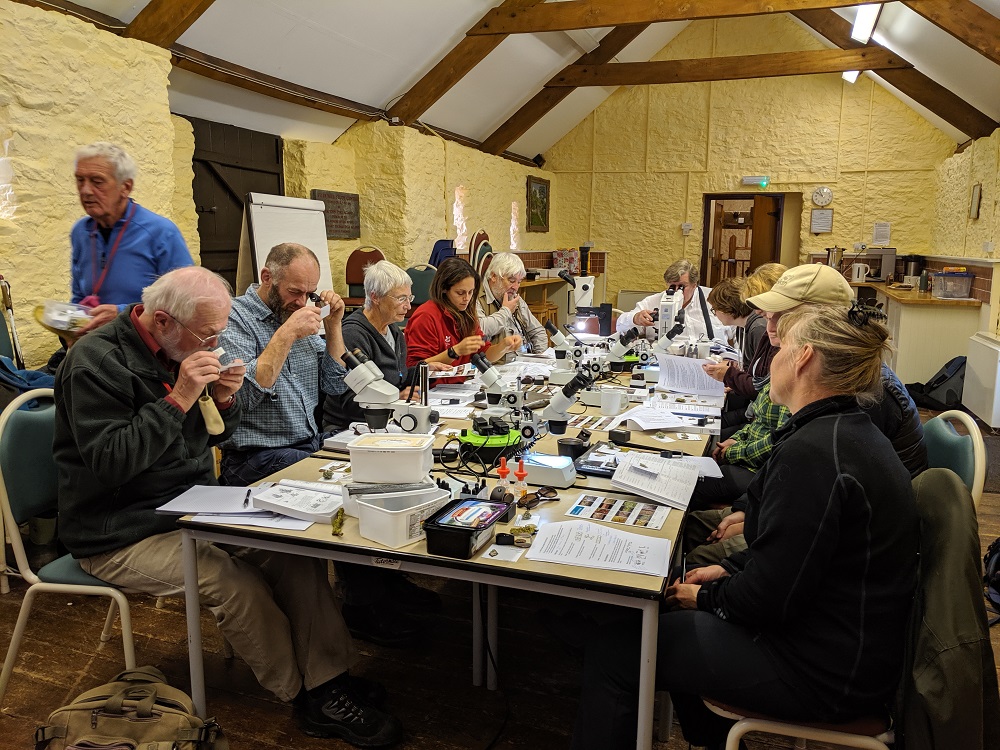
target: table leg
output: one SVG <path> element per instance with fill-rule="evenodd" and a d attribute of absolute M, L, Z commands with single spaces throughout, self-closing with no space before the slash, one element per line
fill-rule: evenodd
<path fill-rule="evenodd" d="M 493 659 L 487 662 L 487 689 L 492 691 L 497 689 L 497 669 L 499 661 L 498 646 L 498 621 L 497 586 L 487 585 L 487 641 L 489 649 Z"/>
<path fill-rule="evenodd" d="M 472 583 L 472 640 L 473 686 L 480 687 L 483 683 L 483 654 L 481 600 L 481 583 Z"/>
<path fill-rule="evenodd" d="M 182 529 L 182 555 L 185 585 L 185 598 L 188 638 L 189 662 L 192 701 L 197 715 L 202 718 L 208 718 L 206 702 L 200 612 L 200 597 L 198 585 L 198 566 L 195 540 L 188 531 Z"/>
<path fill-rule="evenodd" d="M 652 600 L 643 604 L 642 611 L 639 693 L 638 712 L 638 732 L 636 746 L 638 750 L 649 750 L 652 746 L 652 735 L 654 711 L 655 676 L 658 624 L 658 601 Z"/>

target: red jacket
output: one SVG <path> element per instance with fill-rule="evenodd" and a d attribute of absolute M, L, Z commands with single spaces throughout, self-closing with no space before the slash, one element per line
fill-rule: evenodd
<path fill-rule="evenodd" d="M 417 307 L 407 322 L 404 330 L 407 347 L 407 367 L 442 353 L 462 340 L 462 336 L 458 332 L 455 318 L 434 301 L 430 300 Z M 435 383 L 464 382 L 465 378 L 437 378 Z M 470 355 L 465 355 L 453 361 L 453 367 L 470 362 Z M 480 351 L 484 354 L 490 347 L 488 340 Z M 472 335 L 483 335 L 478 325 Z"/>

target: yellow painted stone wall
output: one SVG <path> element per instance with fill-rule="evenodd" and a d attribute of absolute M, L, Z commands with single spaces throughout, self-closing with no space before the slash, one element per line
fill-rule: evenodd
<path fill-rule="evenodd" d="M 663 267 L 682 257 L 698 264 L 702 255 L 703 195 L 709 193 L 761 192 L 739 184 L 742 175 L 769 175 L 769 192 L 803 195 L 798 240 L 800 259 L 835 244 L 850 247 L 856 242 L 870 242 L 874 221 L 892 222 L 892 243 L 905 252 L 928 253 L 932 246 L 932 218 L 937 210 L 938 167 L 954 152 L 955 142 L 864 75 L 852 86 L 836 74 L 780 78 L 621 88 L 546 153 L 547 166 L 557 175 L 558 189 L 553 191 L 552 207 L 557 245 L 576 245 L 588 238 L 609 252 L 609 300 L 621 289 L 653 289 L 660 286 Z M 815 49 L 823 47 L 797 23 L 783 16 L 757 17 L 693 22 L 653 59 L 663 60 Z M 809 235 L 811 192 L 822 184 L 834 189 L 834 233 Z M 691 235 L 683 237 L 680 224 L 693 223 Z"/>
<path fill-rule="evenodd" d="M 388 126 L 385 122 L 368 123 L 357 122 L 333 144 L 285 141 L 285 166 L 286 194 L 305 198 L 313 188 L 359 193 L 362 237 L 358 240 L 329 241 L 331 270 L 337 291 L 345 293 L 344 268 L 348 254 L 359 245 L 375 245 L 385 252 L 387 259 L 403 267 L 426 262 L 435 240 L 455 237 L 453 206 L 456 188 L 463 185 L 469 236 L 480 228 L 486 228 L 495 251 L 510 249 L 511 204 L 517 203 L 519 221 L 519 249 L 555 249 L 554 233 L 526 233 L 524 227 L 527 174 L 554 180 L 554 175 L 543 170 L 533 169 L 409 128 Z M 558 193 L 553 181 L 552 194 Z"/>
<path fill-rule="evenodd" d="M 198 216 L 195 210 L 193 191 L 194 172 L 193 167 L 193 157 L 195 146 L 193 128 L 190 122 L 182 117 L 171 115 L 174 131 L 173 157 L 174 179 L 174 190 L 171 203 L 171 210 L 169 215 L 181 231 L 195 264 L 200 264 L 200 238 L 198 232 Z"/>
<path fill-rule="evenodd" d="M 15 318 L 28 367 L 40 367 L 58 346 L 55 337 L 44 331 L 32 320 L 31 309 L 47 299 L 69 299 L 69 232 L 74 221 L 82 216 L 73 178 L 73 153 L 77 146 L 100 140 L 116 141 L 129 151 L 140 167 L 133 196 L 149 209 L 171 217 L 177 205 L 178 184 L 175 175 L 175 145 L 178 137 L 167 101 L 169 54 L 163 49 L 110 34 L 64 14 L 0 0 L 0 140 L 10 140 L 8 154 L 13 171 L 17 208 L 14 218 L 0 221 L 0 272 L 10 281 L 15 301 Z M 190 224 L 182 224 L 186 237 L 191 238 Z"/>
<path fill-rule="evenodd" d="M 937 170 L 938 184 L 933 226 L 933 250 L 936 255 L 969 257 L 1000 257 L 996 250 L 992 256 L 983 253 L 983 242 L 990 241 L 1000 245 L 1000 130 L 996 130 L 990 137 L 978 139 L 962 152 L 951 157 L 941 164 Z M 981 185 L 981 199 L 978 219 L 969 218 L 972 189 L 975 184 Z M 999 286 L 995 277 L 993 285 L 994 289 Z"/>

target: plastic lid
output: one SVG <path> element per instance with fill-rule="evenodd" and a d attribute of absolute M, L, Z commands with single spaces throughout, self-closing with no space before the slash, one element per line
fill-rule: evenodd
<path fill-rule="evenodd" d="M 348 444 L 348 448 L 376 449 L 381 450 L 401 450 L 405 451 L 424 450 L 432 446 L 434 439 L 433 435 L 414 434 L 370 433 L 353 439 Z"/>
<path fill-rule="evenodd" d="M 974 277 L 975 274 L 972 272 L 947 272 L 940 271 L 936 272 L 932 272 L 934 276 L 947 277 L 951 278 L 960 277 Z"/>
<path fill-rule="evenodd" d="M 518 469 L 514 471 L 514 475 L 518 481 L 522 481 L 527 475 L 527 472 L 524 467 L 524 463 L 523 459 L 519 459 L 518 464 Z"/>
<path fill-rule="evenodd" d="M 510 470 L 507 466 L 507 461 L 506 457 L 501 457 L 500 461 L 500 465 L 497 472 L 501 479 L 506 479 L 510 472 Z"/>

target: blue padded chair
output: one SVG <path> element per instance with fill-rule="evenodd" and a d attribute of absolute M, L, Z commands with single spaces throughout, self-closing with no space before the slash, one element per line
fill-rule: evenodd
<path fill-rule="evenodd" d="M 454 245 L 454 240 L 450 239 L 442 239 L 436 241 L 433 246 L 428 263 L 435 268 L 441 265 L 442 262 L 448 258 L 456 255 L 456 249 Z"/>
<path fill-rule="evenodd" d="M 986 469 L 986 455 L 984 442 L 979 428 L 974 419 L 967 413 L 956 410 L 950 410 L 942 413 L 924 424 L 924 441 L 927 447 L 929 468 L 949 468 L 959 476 L 970 492 L 977 509 L 983 491 Z M 961 422 L 967 431 L 968 435 L 960 435 L 952 424 L 952 420 Z"/>
<path fill-rule="evenodd" d="M 47 564 L 35 572 L 29 565 L 18 526 L 30 518 L 55 511 L 57 507 L 57 472 L 52 453 L 55 412 L 52 388 L 31 390 L 15 398 L 0 415 L 0 504 L 5 527 L 11 530 L 10 539 L 17 567 L 9 574 L 19 576 L 28 584 L 0 676 L 0 706 L 10 679 L 35 596 L 43 592 L 110 597 L 111 601 L 101 637 L 101 641 L 108 641 L 116 612 L 120 612 L 126 670 L 133 669 L 136 664 L 129 605 L 122 591 L 84 572 L 77 561 L 68 554 Z M 35 409 L 24 409 L 20 407 L 32 401 L 38 401 Z"/>

